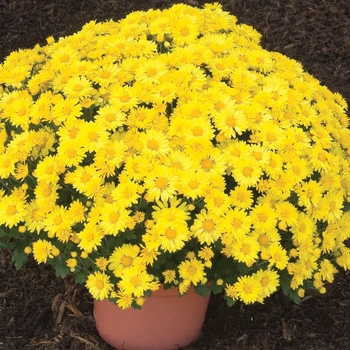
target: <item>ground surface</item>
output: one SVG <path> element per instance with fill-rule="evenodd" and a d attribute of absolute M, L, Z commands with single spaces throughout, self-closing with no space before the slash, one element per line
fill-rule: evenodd
<path fill-rule="evenodd" d="M 309 294 L 300 305 L 293 305 L 277 293 L 263 305 L 243 306 L 238 304 L 229 309 L 219 297 L 212 297 L 201 338 L 186 350 L 274 350 L 313 350 L 350 349 L 350 272 L 341 271 L 325 296 Z M 70 279 L 57 279 L 50 268 L 30 263 L 20 271 L 14 270 L 9 253 L 3 250 L 0 254 L 0 349 L 56 350 L 61 349 L 78 350 L 112 350 L 99 337 L 95 329 L 92 311 L 92 301 L 84 287 L 74 285 Z M 252 25 L 263 34 L 262 44 L 266 49 L 278 51 L 302 62 L 304 68 L 332 90 L 340 92 L 349 104 L 350 100 L 350 0 L 222 0 L 225 9 L 236 15 L 239 21 Z M 0 0 L 0 62 L 14 49 L 32 47 L 37 43 L 44 44 L 47 36 L 52 35 L 56 38 L 76 32 L 85 22 L 93 19 L 104 20 L 112 18 L 118 20 L 131 11 L 166 7 L 178 1 L 124 0 Z M 202 5 L 204 1 L 187 0 L 191 5 Z"/>

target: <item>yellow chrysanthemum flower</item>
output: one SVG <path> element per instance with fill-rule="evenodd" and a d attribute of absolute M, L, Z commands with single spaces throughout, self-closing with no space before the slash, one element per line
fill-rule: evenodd
<path fill-rule="evenodd" d="M 137 258 L 141 249 L 137 245 L 125 244 L 115 249 L 109 258 L 109 264 L 108 268 L 113 272 L 115 276 L 120 277 L 124 269 L 129 268 L 137 263 Z"/>
<path fill-rule="evenodd" d="M 35 260 L 39 263 L 44 262 L 42 263 L 46 263 L 47 259 L 53 257 L 52 252 L 53 246 L 49 241 L 40 239 L 39 240 L 34 242 L 33 245 L 33 255 Z"/>
<path fill-rule="evenodd" d="M 193 259 L 182 261 L 178 267 L 180 278 L 181 278 L 185 281 L 188 281 L 188 284 L 192 282 L 196 286 L 205 276 L 204 268 L 204 264 L 199 260 L 195 258 L 191 258 Z"/>
<path fill-rule="evenodd" d="M 260 284 L 262 288 L 261 289 L 262 293 L 261 294 L 261 298 L 264 298 L 269 296 L 277 290 L 279 283 L 279 276 L 277 272 L 273 270 L 269 269 L 265 270 L 260 269 L 253 275 Z"/>
<path fill-rule="evenodd" d="M 7 196 L 2 198 L 0 204 L 0 225 L 4 225 L 11 228 L 17 225 L 24 220 L 27 214 L 27 205 L 24 199 L 13 195 L 11 196 Z"/>
<path fill-rule="evenodd" d="M 118 282 L 118 286 L 124 293 L 132 295 L 136 297 L 140 297 L 144 295 L 146 291 L 150 290 L 152 279 L 153 281 L 153 276 L 149 274 L 139 266 L 133 266 L 128 269 L 124 269 L 122 273 L 120 282 Z"/>
<path fill-rule="evenodd" d="M 194 237 L 196 237 L 201 244 L 207 243 L 205 244 L 210 245 L 216 241 L 220 238 L 222 234 L 222 230 L 220 228 L 223 218 L 215 213 L 206 211 L 207 210 L 203 210 L 198 214 L 197 214 L 193 224 L 190 229 Z"/>
<path fill-rule="evenodd" d="M 88 289 L 91 295 L 97 300 L 103 300 L 109 297 L 109 296 L 113 289 L 113 285 L 110 281 L 110 277 L 104 273 L 102 272 L 96 272 L 92 274 L 89 274 L 86 282 L 86 286 Z"/>
<path fill-rule="evenodd" d="M 237 297 L 241 300 L 246 304 L 250 304 L 255 302 L 258 300 L 261 293 L 262 286 L 261 285 L 254 277 L 255 276 L 241 276 L 243 277 L 238 277 L 238 280 L 234 285 L 237 295 Z"/>

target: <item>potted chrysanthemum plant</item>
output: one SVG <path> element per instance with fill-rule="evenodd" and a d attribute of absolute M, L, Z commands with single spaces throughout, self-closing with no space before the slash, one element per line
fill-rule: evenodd
<path fill-rule="evenodd" d="M 138 319 L 156 294 L 175 290 L 176 299 L 185 300 L 188 295 L 199 295 L 205 311 L 198 311 L 200 325 L 189 338 L 150 345 L 154 349 L 172 349 L 175 343 L 182 346 L 198 337 L 210 293 L 222 293 L 228 304 L 262 302 L 279 288 L 297 303 L 309 287 L 323 293 L 339 267 L 349 269 L 350 251 L 346 243 L 350 234 L 349 198 L 350 192 L 350 140 L 346 103 L 340 94 L 331 92 L 303 69 L 301 64 L 279 53 L 266 51 L 259 44 L 260 35 L 250 26 L 240 24 L 217 4 L 207 4 L 201 9 L 178 3 L 167 10 L 136 11 L 120 21 L 90 22 L 75 34 L 56 40 L 48 38 L 47 45 L 12 52 L 0 67 L 0 248 L 12 248 L 15 267 L 20 268 L 31 254 L 38 263 L 51 264 L 59 277 L 74 273 L 77 283 L 84 283 L 95 300 L 95 316 L 100 315 L 99 304 L 112 317 L 117 311 L 109 311 L 112 304 L 125 316 L 128 310 Z M 118 339 L 105 337 L 112 345 L 134 349 L 140 348 L 123 334 Z M 152 339 L 162 340 L 166 331 L 158 325 Z M 168 311 L 164 305 L 157 319 L 161 325 L 168 323 L 163 317 Z M 174 318 L 170 319 L 172 333 L 190 332 L 187 327 L 174 332 Z M 126 325 L 135 335 L 142 326 L 132 327 Z M 175 314 L 182 314 L 176 305 Z"/>

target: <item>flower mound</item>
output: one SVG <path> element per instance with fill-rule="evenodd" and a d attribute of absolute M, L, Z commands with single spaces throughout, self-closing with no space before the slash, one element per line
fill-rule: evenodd
<path fill-rule="evenodd" d="M 78 33 L 58 40 L 49 37 L 47 45 L 11 53 L 0 67 L 0 247 L 12 247 L 18 269 L 32 253 L 36 262 L 52 264 L 60 277 L 74 271 L 77 282 L 84 282 L 94 298 L 115 300 L 122 308 L 141 306 L 148 295 L 162 284 L 166 287 L 177 286 L 183 295 L 192 283 L 199 294 L 224 292 L 229 305 L 238 300 L 247 303 L 261 302 L 279 288 L 297 302 L 304 294 L 305 288 L 315 288 L 323 294 L 327 282 L 332 282 L 338 266 L 350 268 L 350 251 L 346 244 L 350 234 L 349 198 L 350 192 L 350 135 L 345 100 L 338 94 L 330 91 L 302 69 L 301 64 L 278 53 L 265 51 L 259 44 L 260 35 L 252 27 L 236 23 L 236 18 L 221 9 L 219 4 L 207 4 L 201 9 L 179 4 L 164 11 L 135 12 L 118 22 L 88 23 Z"/>

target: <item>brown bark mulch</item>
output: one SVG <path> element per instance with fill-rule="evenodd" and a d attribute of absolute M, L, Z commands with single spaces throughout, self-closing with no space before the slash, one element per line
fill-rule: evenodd
<path fill-rule="evenodd" d="M 186 350 L 313 350 L 350 349 L 350 271 L 340 271 L 324 296 L 309 292 L 300 305 L 293 304 L 277 293 L 262 305 L 245 306 L 237 304 L 230 309 L 219 296 L 212 297 L 200 339 Z M 50 267 L 30 262 L 18 272 L 13 266 L 9 251 L 0 251 L 0 350 L 24 349 L 33 350 L 82 350 L 111 350 L 112 348 L 100 339 L 95 328 L 92 310 L 92 300 L 83 286 L 76 286 L 71 278 L 56 278 Z M 350 105 L 350 0 L 220 0 L 225 9 L 235 15 L 239 21 L 253 26 L 263 34 L 262 45 L 269 50 L 278 51 L 301 62 L 306 70 L 317 78 L 331 90 L 341 93 Z M 45 44 L 45 38 L 52 35 L 56 38 L 74 33 L 85 23 L 94 19 L 101 21 L 108 19 L 118 20 L 132 11 L 167 7 L 180 1 L 142 0 L 0 0 L 0 63 L 13 50 L 33 47 L 36 43 Z M 205 1 L 188 0 L 183 2 L 200 7 Z"/>

